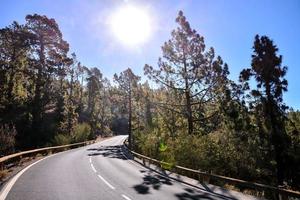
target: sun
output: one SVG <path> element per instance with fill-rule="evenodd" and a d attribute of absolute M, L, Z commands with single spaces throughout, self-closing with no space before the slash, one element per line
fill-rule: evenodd
<path fill-rule="evenodd" d="M 136 7 L 132 6 L 125 6 L 116 11 L 111 17 L 111 18 L 110 22 L 112 30 L 115 36 L 123 43 L 130 46 L 134 46 L 140 44 L 145 43 L 149 38 L 151 30 L 150 20 L 147 11 L 141 8 Z"/>

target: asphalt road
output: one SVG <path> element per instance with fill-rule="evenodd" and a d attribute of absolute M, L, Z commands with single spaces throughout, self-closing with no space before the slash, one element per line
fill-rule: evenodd
<path fill-rule="evenodd" d="M 15 182 L 7 194 L 6 199 L 11 200 L 87 200 L 91 199 L 100 200 L 115 200 L 119 199 L 128 200 L 170 200 L 168 199 L 181 200 L 220 199 L 252 199 L 251 197 L 222 190 L 218 192 L 192 187 L 160 175 L 130 159 L 128 154 L 124 150 L 122 144 L 126 136 L 117 136 L 98 143 L 64 152 L 53 155 L 35 164 L 27 169 Z"/>

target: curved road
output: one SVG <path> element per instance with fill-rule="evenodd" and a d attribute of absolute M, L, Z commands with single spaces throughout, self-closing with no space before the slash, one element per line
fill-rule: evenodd
<path fill-rule="evenodd" d="M 188 200 L 213 199 L 254 199 L 249 196 L 245 196 L 234 192 L 233 193 L 223 190 L 218 194 L 210 189 L 206 190 L 193 187 L 186 185 L 158 174 L 149 169 L 142 166 L 128 158 L 129 156 L 121 145 L 127 136 L 115 136 L 115 137 L 87 146 L 55 154 L 40 161 L 28 168 L 16 181 L 12 186 L 10 190 L 6 189 L 7 193 L 6 200 L 51 200 L 55 199 L 62 200 L 87 200 L 91 199 L 100 200 L 114 200 L 118 199 L 129 200 L 157 200 L 161 199 Z"/>

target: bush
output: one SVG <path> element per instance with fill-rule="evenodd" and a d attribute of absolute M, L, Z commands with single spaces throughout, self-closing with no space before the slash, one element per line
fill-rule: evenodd
<path fill-rule="evenodd" d="M 57 134 L 54 138 L 54 145 L 64 145 L 69 144 L 73 141 L 72 140 L 71 136 L 63 134 Z"/>
<path fill-rule="evenodd" d="M 156 131 L 152 131 L 154 132 L 144 133 L 135 133 L 134 136 L 135 144 L 137 144 L 137 146 L 135 148 L 136 151 L 140 152 L 145 155 L 154 158 L 158 158 L 159 152 L 159 138 Z"/>
<path fill-rule="evenodd" d="M 226 172 L 226 168 L 224 168 L 223 162 L 226 164 L 231 155 L 224 155 L 226 151 L 224 153 L 224 147 L 228 147 L 225 145 L 223 146 L 217 143 L 211 136 L 207 135 L 202 136 L 196 135 L 188 135 L 186 132 L 178 133 L 177 137 L 169 137 L 163 134 L 158 133 L 155 129 L 151 132 L 136 135 L 138 141 L 136 141 L 138 145 L 138 151 L 145 155 L 152 157 L 165 162 L 170 163 L 171 166 L 161 166 L 164 168 L 169 168 L 173 165 L 179 165 L 190 168 L 194 169 L 198 169 L 215 173 L 220 173 L 222 174 Z"/>
<path fill-rule="evenodd" d="M 92 139 L 91 128 L 89 124 L 87 123 L 80 123 L 76 125 L 74 129 L 74 133 L 73 142 L 82 142 L 87 140 Z"/>
<path fill-rule="evenodd" d="M 0 155 L 6 155 L 14 152 L 15 142 L 15 137 L 17 133 L 17 132 L 14 126 L 12 124 L 12 126 L 5 124 L 4 125 L 0 125 Z"/>
<path fill-rule="evenodd" d="M 53 141 L 54 145 L 63 145 L 80 142 L 84 142 L 84 141 L 92 139 L 91 128 L 89 124 L 85 123 L 79 123 L 74 127 L 74 131 L 72 135 L 69 135 L 60 133 L 55 136 Z"/>

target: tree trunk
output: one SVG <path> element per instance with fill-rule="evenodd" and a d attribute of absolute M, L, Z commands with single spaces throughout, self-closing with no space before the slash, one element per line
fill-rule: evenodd
<path fill-rule="evenodd" d="M 37 147 L 40 141 L 40 130 L 42 118 L 42 109 L 43 111 L 42 104 L 42 97 L 43 77 L 42 70 L 45 65 L 44 47 L 43 40 L 44 39 L 40 38 L 40 46 L 39 57 L 40 61 L 38 65 L 38 70 L 37 77 L 35 85 L 35 95 L 33 100 L 32 115 L 32 127 L 31 127 L 33 131 L 33 145 Z"/>
<path fill-rule="evenodd" d="M 284 180 L 284 164 L 283 151 L 286 149 L 284 148 L 285 142 L 283 136 L 282 138 L 283 133 L 280 131 L 283 131 L 283 129 L 280 125 L 281 122 L 277 120 L 275 114 L 272 112 L 274 112 L 274 108 L 272 103 L 270 102 L 268 102 L 269 106 L 271 126 L 271 142 L 274 147 L 275 158 L 276 162 L 277 174 L 277 183 L 278 185 L 282 185 Z"/>
<path fill-rule="evenodd" d="M 193 134 L 193 123 L 192 112 L 190 99 L 190 95 L 189 91 L 187 91 L 185 92 L 186 100 L 186 108 L 187 112 L 188 128 L 188 134 L 191 134 L 189 135 Z"/>
<path fill-rule="evenodd" d="M 68 98 L 68 103 L 69 105 L 67 106 L 73 106 L 73 82 L 74 76 L 74 72 L 72 69 L 71 73 L 70 88 L 70 94 Z M 73 110 L 70 111 L 70 108 L 68 108 L 68 134 L 71 135 L 73 131 L 72 132 L 73 127 L 72 120 L 73 122 L 73 117 L 71 111 L 73 112 Z"/>
<path fill-rule="evenodd" d="M 186 106 L 186 114 L 188 122 L 188 133 L 189 135 L 193 134 L 193 118 L 192 114 L 191 101 L 189 85 L 187 74 L 187 70 L 186 61 L 184 57 L 184 74 L 185 86 L 185 90 Z"/>
<path fill-rule="evenodd" d="M 277 179 L 277 183 L 278 185 L 282 185 L 284 180 L 284 165 L 282 153 L 283 153 L 284 149 L 285 142 L 283 137 L 282 137 L 284 133 L 282 133 L 282 132 L 284 128 L 280 125 L 281 121 L 276 119 L 278 118 L 276 116 L 277 112 L 277 108 L 273 101 L 273 99 L 271 93 L 271 87 L 269 83 L 270 82 L 266 82 L 267 110 L 268 116 L 271 124 L 270 128 L 271 138 L 271 142 L 274 147 L 274 149 L 276 164 L 277 172 L 276 170 Z"/>
<path fill-rule="evenodd" d="M 7 95 L 8 102 L 12 103 L 13 101 L 13 97 L 12 99 L 13 93 L 14 81 L 15 73 L 14 68 L 16 68 L 15 63 L 16 58 L 15 57 L 15 49 L 14 47 L 13 53 L 12 60 L 14 64 L 9 64 L 10 68 L 10 72 L 9 76 L 10 76 L 8 84 Z"/>
<path fill-rule="evenodd" d="M 129 102 L 129 109 L 128 124 L 128 134 L 129 148 L 132 149 L 132 130 L 131 132 L 132 128 L 132 112 L 131 97 L 131 87 L 129 87 L 128 102 L 129 100 L 128 104 Z"/>

